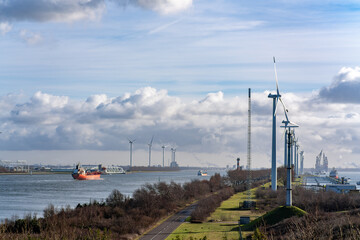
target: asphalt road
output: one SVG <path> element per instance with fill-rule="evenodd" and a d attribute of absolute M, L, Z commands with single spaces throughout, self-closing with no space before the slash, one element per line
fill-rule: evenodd
<path fill-rule="evenodd" d="M 197 204 L 193 204 L 177 213 L 172 216 L 165 221 L 157 227 L 152 230 L 141 237 L 139 240 L 163 240 L 167 238 L 170 234 L 184 222 L 187 217 L 191 215 L 191 212 L 195 209 L 196 205 Z"/>

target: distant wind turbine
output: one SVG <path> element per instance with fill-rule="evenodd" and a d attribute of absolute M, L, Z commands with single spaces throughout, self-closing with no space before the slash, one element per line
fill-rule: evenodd
<path fill-rule="evenodd" d="M 281 98 L 281 95 L 279 89 L 277 76 L 276 65 L 275 57 L 273 57 L 276 86 L 276 94 L 269 94 L 268 97 L 273 99 L 273 112 L 272 117 L 273 115 L 272 130 L 272 163 L 271 182 L 272 190 L 276 191 L 277 189 L 277 176 L 276 157 L 276 116 L 278 104 L 279 100 L 284 108 L 285 116 L 288 111 L 284 103 Z"/>
<path fill-rule="evenodd" d="M 148 165 L 150 168 L 151 164 L 151 150 L 152 144 L 154 137 L 153 135 L 149 144 L 148 143 L 149 149 L 149 165 Z"/>
<path fill-rule="evenodd" d="M 172 147 L 174 148 L 171 148 L 172 154 L 172 162 L 171 160 L 172 163 L 175 162 L 175 156 L 176 148 Z"/>
<path fill-rule="evenodd" d="M 164 166 L 165 152 L 165 148 L 168 146 L 163 145 L 162 147 L 163 151 L 162 149 L 163 153 L 163 160 L 162 158 L 163 162 L 163 168 Z"/>
<path fill-rule="evenodd" d="M 135 141 L 135 138 L 134 140 L 130 140 L 128 137 L 128 139 L 130 146 L 130 170 L 132 166 L 132 146 Z"/>

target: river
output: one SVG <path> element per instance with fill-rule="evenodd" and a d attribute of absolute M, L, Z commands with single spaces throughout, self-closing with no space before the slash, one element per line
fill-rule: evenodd
<path fill-rule="evenodd" d="M 172 172 L 142 172 L 127 174 L 101 175 L 102 180 L 86 181 L 78 181 L 73 179 L 70 174 L 29 175 L 0 175 L 0 222 L 6 218 L 23 217 L 27 214 L 35 214 L 40 218 L 43 214 L 43 210 L 52 203 L 57 208 L 69 206 L 73 208 L 79 203 L 89 203 L 91 199 L 101 201 L 107 198 L 113 189 L 117 189 L 122 193 L 126 195 L 130 195 L 137 189 L 147 183 L 151 184 L 161 181 L 169 183 L 173 181 L 177 183 L 181 183 L 189 182 L 194 179 L 208 179 L 217 172 L 223 175 L 227 174 L 225 170 L 208 170 L 208 176 L 197 176 L 197 170 L 184 170 Z"/>

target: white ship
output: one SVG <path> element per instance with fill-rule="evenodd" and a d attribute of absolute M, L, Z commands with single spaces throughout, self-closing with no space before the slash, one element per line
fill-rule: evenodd
<path fill-rule="evenodd" d="M 118 166 L 117 166 L 111 165 L 113 166 L 109 166 L 105 167 L 99 166 L 99 169 L 101 169 L 102 174 L 109 174 L 107 175 L 116 174 L 124 174 L 126 173 L 124 169 L 122 167 Z"/>

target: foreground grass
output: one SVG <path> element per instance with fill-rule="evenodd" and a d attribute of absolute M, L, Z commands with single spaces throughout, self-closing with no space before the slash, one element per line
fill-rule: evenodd
<path fill-rule="evenodd" d="M 239 240 L 239 233 L 238 222 L 241 216 L 250 216 L 251 221 L 262 215 L 258 213 L 254 213 L 249 210 L 239 210 L 239 203 L 241 203 L 245 200 L 247 200 L 247 191 L 235 194 L 230 198 L 222 203 L 219 208 L 216 209 L 207 220 L 207 222 L 201 223 L 184 223 L 173 232 L 166 240 L 186 240 L 205 239 L 209 239 L 213 240 L 220 239 L 226 239 L 230 240 L 234 239 Z M 251 190 L 251 200 L 256 202 L 255 195 L 256 187 Z M 243 230 L 242 235 L 244 237 L 252 233 L 252 231 L 244 232 Z M 269 187 L 270 183 L 268 183 L 260 187 Z"/>
<path fill-rule="evenodd" d="M 238 225 L 236 224 L 217 223 L 209 222 L 200 224 L 184 223 L 169 236 L 166 240 L 176 240 L 181 239 L 179 240 L 202 239 L 209 239 L 207 240 L 214 239 L 234 239 L 239 240 Z"/>
<path fill-rule="evenodd" d="M 215 210 L 207 220 L 208 221 L 213 221 L 217 222 L 222 221 L 235 221 L 237 222 L 240 218 L 242 216 L 250 216 L 251 221 L 252 220 L 258 217 L 260 215 L 258 213 L 254 213 L 249 210 L 240 210 L 239 207 L 239 203 L 243 204 L 243 201 L 247 200 L 247 192 L 241 192 L 234 195 L 230 198 L 222 203 L 220 207 Z M 255 197 L 255 193 L 258 188 L 255 188 L 251 189 L 251 199 L 252 201 L 256 201 Z M 268 183 L 261 186 L 262 187 L 269 187 L 271 183 Z"/>
<path fill-rule="evenodd" d="M 301 217 L 307 215 L 307 212 L 306 212 L 299 208 L 295 206 L 288 206 L 290 207 L 285 206 L 281 206 L 281 207 L 276 208 L 251 222 L 243 227 L 243 229 L 248 230 L 254 230 L 259 226 L 262 224 L 269 225 L 273 225 L 287 218 L 289 218 L 295 216 Z"/>

